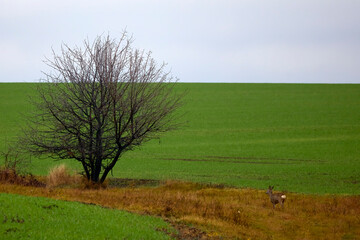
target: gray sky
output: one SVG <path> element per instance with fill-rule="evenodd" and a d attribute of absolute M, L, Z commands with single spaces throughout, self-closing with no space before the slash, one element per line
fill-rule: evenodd
<path fill-rule="evenodd" d="M 78 0 L 0 0 L 0 82 L 27 82 L 38 81 L 46 67 L 42 60 L 51 56 L 51 48 L 58 50 L 62 42 L 72 46 L 81 44 L 85 38 L 94 39 L 97 35 L 110 33 L 113 38 L 117 38 L 125 28 L 135 37 L 134 47 L 152 51 L 154 58 L 160 62 L 166 61 L 174 74 L 183 82 L 273 82 L 360 83 L 360 0 L 354 0 L 206 0 Z"/>

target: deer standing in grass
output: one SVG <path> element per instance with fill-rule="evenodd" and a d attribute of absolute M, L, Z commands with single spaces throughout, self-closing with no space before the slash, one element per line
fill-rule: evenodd
<path fill-rule="evenodd" d="M 272 191 L 274 187 L 275 186 L 269 186 L 268 191 L 267 189 L 266 194 L 268 194 L 270 198 L 271 203 L 273 204 L 273 208 L 275 208 L 275 205 L 279 203 L 280 203 L 283 209 L 284 205 L 283 205 L 285 201 L 286 197 L 286 195 L 282 193 L 279 193 L 273 194 Z"/>

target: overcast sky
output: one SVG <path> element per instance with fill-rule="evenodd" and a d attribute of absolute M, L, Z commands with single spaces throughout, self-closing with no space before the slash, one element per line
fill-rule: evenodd
<path fill-rule="evenodd" d="M 360 83 L 360 0 L 206 0 L 89 0 L 0 0 L 0 82 L 33 82 L 42 77 L 41 71 L 46 71 L 46 66 L 42 61 L 51 55 L 51 48 L 58 49 L 64 43 L 81 46 L 85 38 L 94 39 L 97 35 L 110 33 L 113 38 L 118 38 L 124 29 L 135 37 L 134 47 L 152 51 L 154 58 L 160 62 L 167 62 L 173 74 L 183 82 L 263 82 L 346 83 Z"/>

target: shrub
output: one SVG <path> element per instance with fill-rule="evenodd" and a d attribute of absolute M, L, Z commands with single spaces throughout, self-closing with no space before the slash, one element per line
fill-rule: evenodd
<path fill-rule="evenodd" d="M 62 165 L 57 166 L 50 170 L 48 177 L 47 175 L 46 183 L 47 187 L 54 187 L 70 185 L 74 185 L 79 184 L 81 180 L 81 176 L 72 172 L 65 164 L 60 164 Z"/>
<path fill-rule="evenodd" d="M 4 164 L 0 168 L 0 182 L 20 185 L 27 186 L 44 187 L 44 183 L 37 180 L 33 175 L 29 174 L 27 170 L 30 164 L 30 160 L 22 155 L 20 151 L 15 151 L 14 148 L 9 148 L 8 150 L 0 153 L 0 157 L 4 159 Z"/>
<path fill-rule="evenodd" d="M 3 166 L 4 167 L 0 167 L 0 180 L 1 182 L 16 183 L 19 176 L 18 176 L 14 170 L 10 169 L 7 168 Z"/>
<path fill-rule="evenodd" d="M 19 148 L 20 147 L 13 146 L 9 146 L 7 150 L 0 153 L 1 158 L 3 159 L 4 165 L 2 166 L 2 170 L 13 172 L 17 174 L 24 175 L 28 175 L 28 169 L 31 163 L 30 157 L 26 156 L 24 156 Z"/>
<path fill-rule="evenodd" d="M 0 168 L 0 182 L 14 184 L 26 186 L 43 187 L 45 186 L 45 184 L 37 180 L 34 176 L 30 174 L 22 175 L 17 174 L 17 172 L 12 169 L 7 168 L 3 166 L 1 167 Z"/>

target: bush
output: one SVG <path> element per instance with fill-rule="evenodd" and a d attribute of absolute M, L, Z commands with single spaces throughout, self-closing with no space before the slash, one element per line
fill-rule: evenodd
<path fill-rule="evenodd" d="M 26 186 L 43 187 L 45 186 L 45 184 L 37 180 L 34 176 L 30 174 L 22 175 L 17 174 L 17 172 L 12 169 L 7 168 L 3 166 L 1 167 L 0 168 L 0 182 L 14 184 Z"/>
<path fill-rule="evenodd" d="M 15 152 L 11 147 L 5 152 L 1 152 L 0 155 L 4 160 L 4 165 L 0 167 L 0 182 L 5 183 L 15 184 L 27 186 L 44 187 L 45 184 L 37 180 L 33 175 L 29 174 L 27 170 L 30 163 L 30 160 L 21 155 L 21 153 L 17 151 Z"/>
<path fill-rule="evenodd" d="M 16 173 L 17 174 L 24 175 L 28 175 L 28 169 L 31 163 L 31 161 L 29 157 L 22 154 L 20 149 L 17 148 L 13 146 L 9 147 L 7 151 L 1 152 L 0 155 L 3 159 L 4 163 L 2 170 L 8 170 Z"/>
<path fill-rule="evenodd" d="M 81 176 L 72 172 L 65 164 L 60 164 L 62 165 L 57 166 L 50 170 L 49 174 L 46 180 L 46 185 L 51 188 L 52 187 L 78 185 L 81 181 Z"/>

